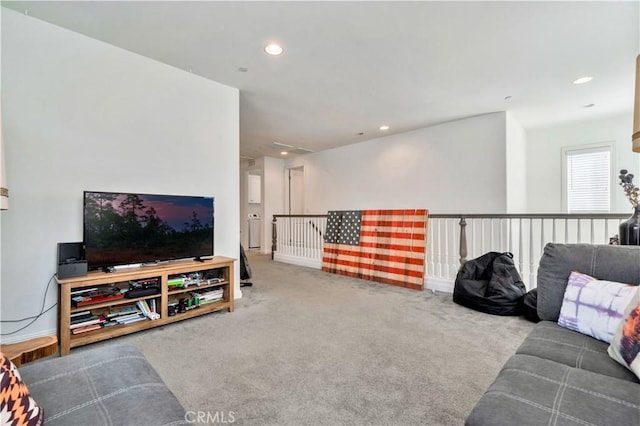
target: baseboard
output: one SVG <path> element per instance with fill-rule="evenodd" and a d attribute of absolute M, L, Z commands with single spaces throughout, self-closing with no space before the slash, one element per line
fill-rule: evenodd
<path fill-rule="evenodd" d="M 427 290 L 440 291 L 448 293 L 453 293 L 454 285 L 454 280 L 446 279 L 445 278 L 431 277 L 428 276 L 426 279 L 425 289 Z"/>
<path fill-rule="evenodd" d="M 57 331 L 54 327 L 54 329 L 44 330 L 27 334 L 23 333 L 17 333 L 14 335 L 2 336 L 2 344 L 9 344 L 21 342 L 29 340 L 40 337 L 49 336 L 54 335 L 52 336 L 57 336 Z"/>
<path fill-rule="evenodd" d="M 322 269 L 322 259 L 318 260 L 302 258 L 291 256 L 279 254 L 276 252 L 274 255 L 274 260 L 285 263 L 293 264 L 299 266 L 308 267 L 316 269 Z"/>

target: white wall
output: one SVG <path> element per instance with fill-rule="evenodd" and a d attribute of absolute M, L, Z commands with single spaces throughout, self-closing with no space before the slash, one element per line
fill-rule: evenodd
<path fill-rule="evenodd" d="M 262 219 L 261 253 L 270 253 L 272 242 L 272 219 L 274 214 L 281 214 L 285 213 L 284 208 L 285 180 L 284 160 L 270 157 L 263 157 L 263 164 L 262 189 L 262 202 L 263 210 Z"/>
<path fill-rule="evenodd" d="M 432 213 L 506 213 L 505 112 L 499 112 L 443 124 L 298 157 L 287 162 L 287 167 L 304 166 L 305 211 L 311 213 L 323 213 L 329 210 L 339 210 L 381 208 L 427 208 Z"/>
<path fill-rule="evenodd" d="M 527 168 L 526 149 L 526 134 L 522 126 L 515 120 L 511 114 L 506 112 L 506 174 L 505 178 L 506 182 L 506 191 L 507 213 L 526 213 L 527 188 L 526 181 L 527 177 L 526 172 Z"/>
<path fill-rule="evenodd" d="M 2 98 L 8 177 L 11 193 L 11 209 L 2 213 L 1 319 L 21 318 L 39 313 L 46 285 L 56 270 L 56 242 L 82 241 L 82 190 L 92 190 L 215 196 L 215 254 L 239 257 L 239 95 L 237 90 L 6 9 L 2 12 Z M 3 337 L 5 342 L 56 332 L 56 308 L 18 335 Z M 48 297 L 47 306 L 55 302 L 57 289 L 54 283 Z M 2 333 L 16 329 L 5 324 Z"/>
<path fill-rule="evenodd" d="M 581 145 L 606 142 L 614 142 L 613 175 L 614 183 L 612 191 L 613 204 L 612 213 L 632 213 L 630 204 L 618 184 L 618 171 L 623 168 L 627 169 L 636 176 L 640 177 L 640 155 L 632 152 L 631 145 L 632 123 L 632 113 L 625 114 L 607 118 L 571 123 L 533 130 L 527 132 L 527 211 L 534 213 L 557 213 L 562 212 L 562 148 Z"/>

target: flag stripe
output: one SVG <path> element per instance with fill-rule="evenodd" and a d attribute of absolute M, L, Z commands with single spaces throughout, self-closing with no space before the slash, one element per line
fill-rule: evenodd
<path fill-rule="evenodd" d="M 371 264 L 367 265 L 362 263 L 359 261 L 352 261 L 342 258 L 336 258 L 332 264 L 341 265 L 358 269 L 365 275 L 367 271 L 373 275 L 372 271 L 377 271 L 403 276 L 423 279 L 423 275 L 422 271 L 415 271 L 410 269 L 394 267 L 382 264 Z"/>
<path fill-rule="evenodd" d="M 361 226 L 366 227 L 380 227 L 403 228 L 424 228 L 426 222 L 422 221 L 393 220 L 372 220 L 368 219 L 363 221 L 362 219 Z"/>
<path fill-rule="evenodd" d="M 361 236 L 364 237 L 387 238 L 395 238 L 399 239 L 424 241 L 425 237 L 424 233 L 398 232 L 391 232 L 375 231 L 361 230 Z"/>
<path fill-rule="evenodd" d="M 388 218 L 390 216 L 413 216 L 419 218 L 426 216 L 428 214 L 428 210 L 424 209 L 416 209 L 418 210 L 410 209 L 404 209 L 402 210 L 364 210 L 363 213 L 370 217 L 373 216 L 383 216 Z"/>
<path fill-rule="evenodd" d="M 422 266 L 424 263 L 424 257 L 422 256 L 411 257 L 407 256 L 400 256 L 386 253 L 376 252 L 368 252 L 330 247 L 327 245 L 324 249 L 324 253 L 330 256 L 332 254 L 338 255 L 360 257 L 368 259 L 384 261 L 390 261 L 394 262 L 418 265 Z"/>
<path fill-rule="evenodd" d="M 421 245 L 422 246 L 410 246 L 406 245 L 377 242 L 369 243 L 371 242 L 362 242 L 361 240 L 360 247 L 368 247 L 381 249 L 388 250 L 393 250 L 409 252 L 418 253 L 425 253 L 425 247 Z"/>
<path fill-rule="evenodd" d="M 349 256 L 328 256 L 324 259 L 326 264 L 333 263 L 353 267 L 358 267 L 362 269 L 363 273 L 368 273 L 368 271 L 376 270 L 385 271 L 396 274 L 401 274 L 405 271 L 409 271 L 408 276 L 413 276 L 422 278 L 423 269 L 421 265 L 407 264 L 402 264 L 384 261 L 366 262 L 362 262 L 361 258 Z"/>

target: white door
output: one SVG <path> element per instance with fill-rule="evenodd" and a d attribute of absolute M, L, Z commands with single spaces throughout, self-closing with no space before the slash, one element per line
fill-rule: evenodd
<path fill-rule="evenodd" d="M 289 169 L 289 178 L 288 199 L 289 209 L 288 214 L 296 215 L 297 214 L 304 214 L 304 171 L 302 167 Z"/>

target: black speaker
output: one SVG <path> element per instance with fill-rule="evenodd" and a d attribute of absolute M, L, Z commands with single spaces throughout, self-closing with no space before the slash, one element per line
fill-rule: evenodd
<path fill-rule="evenodd" d="M 84 246 L 82 242 L 78 242 L 76 243 L 58 243 L 58 257 L 57 278 L 63 279 L 87 275 L 87 263 L 84 257 Z"/>

